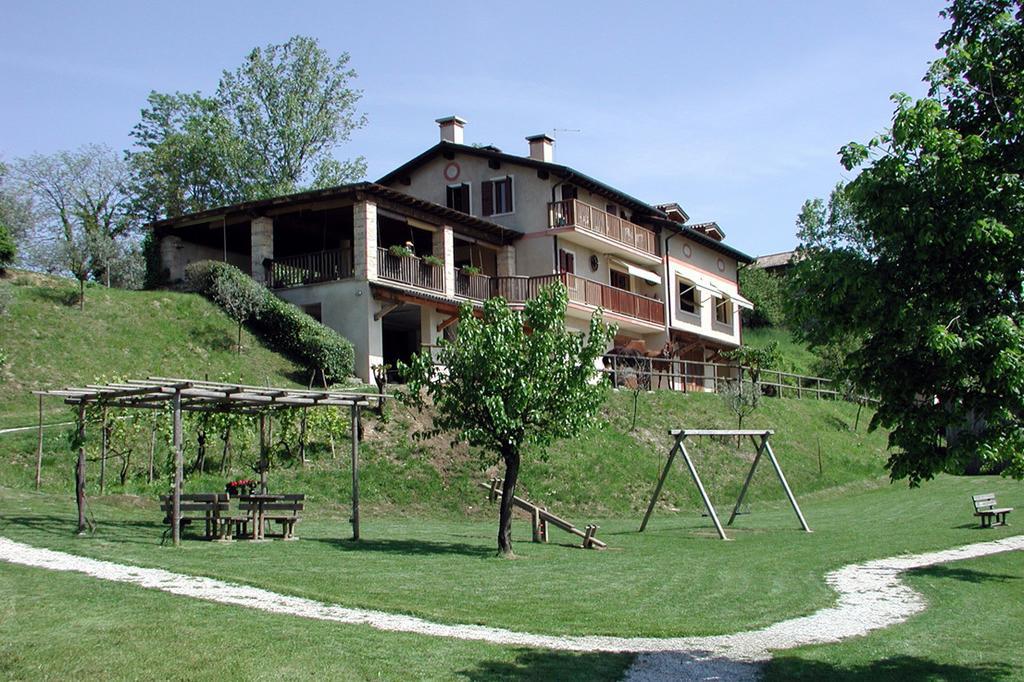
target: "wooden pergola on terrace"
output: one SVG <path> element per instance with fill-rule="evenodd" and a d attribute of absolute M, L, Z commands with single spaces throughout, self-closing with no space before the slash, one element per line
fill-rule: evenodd
<path fill-rule="evenodd" d="M 180 544 L 181 497 L 183 476 L 182 412 L 211 412 L 258 415 L 260 420 L 261 464 L 266 464 L 267 452 L 265 419 L 267 415 L 278 409 L 327 407 L 348 408 L 350 417 L 352 475 L 352 513 L 353 539 L 359 539 L 358 425 L 360 408 L 378 404 L 382 396 L 327 390 L 313 390 L 256 386 L 162 377 L 150 377 L 143 380 L 127 380 L 123 382 L 98 384 L 44 391 L 34 391 L 34 395 L 61 398 L 66 404 L 78 407 L 77 424 L 79 449 L 76 471 L 76 495 L 79 533 L 85 531 L 85 410 L 90 406 L 120 409 L 157 409 L 170 411 L 173 424 L 174 480 L 172 490 L 172 535 L 175 546 Z M 261 486 L 265 488 L 266 467 L 261 465 Z"/>

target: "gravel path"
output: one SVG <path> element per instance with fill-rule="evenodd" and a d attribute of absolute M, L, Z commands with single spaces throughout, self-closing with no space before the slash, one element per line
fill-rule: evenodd
<path fill-rule="evenodd" d="M 805 617 L 782 621 L 762 629 L 718 636 L 667 638 L 628 638 L 604 636 L 545 636 L 475 625 L 441 624 L 414 617 L 346 607 L 275 593 L 268 590 L 157 569 L 136 567 L 38 548 L 0 537 L 0 561 L 61 571 L 77 572 L 105 580 L 127 583 L 183 596 L 302 617 L 370 626 L 376 629 L 567 651 L 596 651 L 640 653 L 625 678 L 633 681 L 665 679 L 699 680 L 712 679 L 757 680 L 761 663 L 770 657 L 770 651 L 811 644 L 835 642 L 899 623 L 926 608 L 922 597 L 899 580 L 900 574 L 911 569 L 1024 548 L 1024 535 L 941 551 L 895 557 L 846 566 L 825 576 L 827 582 L 838 594 L 836 605 Z"/>

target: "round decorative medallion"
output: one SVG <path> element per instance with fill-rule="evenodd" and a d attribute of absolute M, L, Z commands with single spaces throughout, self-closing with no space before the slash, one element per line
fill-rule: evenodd
<path fill-rule="evenodd" d="M 726 267 L 723 259 L 719 258 L 717 261 L 717 267 L 720 272 L 724 272 Z"/>
<path fill-rule="evenodd" d="M 688 258 L 692 256 L 692 249 L 690 245 L 688 244 L 684 244 L 682 249 L 684 256 Z"/>
<path fill-rule="evenodd" d="M 599 259 L 597 255 L 592 255 L 590 258 L 590 266 L 592 271 L 597 271 L 599 267 Z"/>
<path fill-rule="evenodd" d="M 456 161 L 451 161 L 444 167 L 443 174 L 445 179 L 450 182 L 456 181 L 460 176 L 461 170 L 459 165 Z"/>

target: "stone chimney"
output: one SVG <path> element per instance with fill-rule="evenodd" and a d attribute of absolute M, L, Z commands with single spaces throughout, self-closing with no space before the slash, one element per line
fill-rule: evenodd
<path fill-rule="evenodd" d="M 463 144 L 463 137 L 464 127 L 467 121 L 457 116 L 453 115 L 447 117 L 436 119 L 440 129 L 440 140 L 450 142 L 457 144 Z"/>
<path fill-rule="evenodd" d="M 553 147 L 555 139 L 545 134 L 540 134 L 527 137 L 526 139 L 529 144 L 529 158 L 540 161 L 549 162 L 553 162 Z"/>

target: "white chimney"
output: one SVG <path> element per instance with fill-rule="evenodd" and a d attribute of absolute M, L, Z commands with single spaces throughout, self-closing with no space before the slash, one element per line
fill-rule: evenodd
<path fill-rule="evenodd" d="M 540 161 L 549 162 L 553 162 L 553 147 L 555 139 L 545 134 L 540 134 L 527 137 L 526 139 L 529 144 L 529 158 Z"/>
<path fill-rule="evenodd" d="M 436 119 L 440 129 L 440 140 L 450 142 L 457 144 L 463 144 L 463 137 L 464 127 L 467 121 L 457 116 L 453 115 L 447 117 Z"/>

